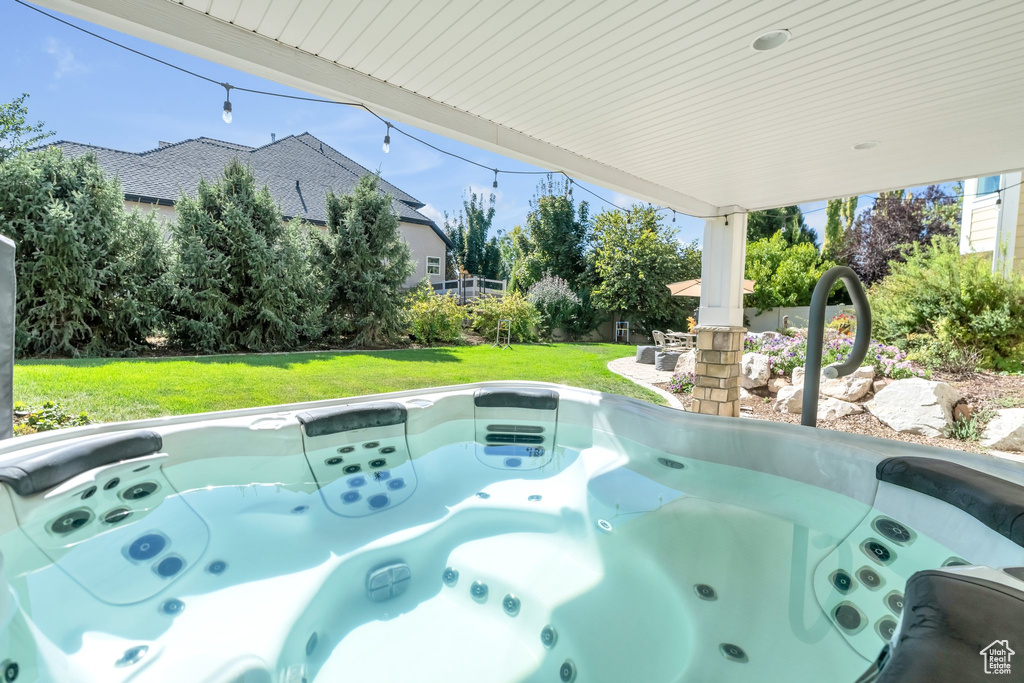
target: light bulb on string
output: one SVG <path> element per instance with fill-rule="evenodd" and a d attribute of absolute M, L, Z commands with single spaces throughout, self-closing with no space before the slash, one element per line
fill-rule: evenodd
<path fill-rule="evenodd" d="M 494 180 L 492 186 L 495 189 L 499 188 L 498 187 L 498 170 L 494 168 Z"/>
<path fill-rule="evenodd" d="M 390 149 L 390 128 L 392 127 L 390 123 L 387 123 L 387 128 L 386 132 L 382 146 L 382 150 L 384 153 L 388 153 Z"/>
<path fill-rule="evenodd" d="M 232 112 L 232 105 L 230 101 L 230 89 L 233 87 L 227 84 L 221 84 L 225 87 L 226 93 L 226 98 L 223 104 L 222 117 L 223 121 L 227 124 L 231 123 L 233 119 Z"/>
<path fill-rule="evenodd" d="M 673 215 L 672 222 L 675 223 L 676 221 L 676 212 L 677 211 L 673 210 Z"/>

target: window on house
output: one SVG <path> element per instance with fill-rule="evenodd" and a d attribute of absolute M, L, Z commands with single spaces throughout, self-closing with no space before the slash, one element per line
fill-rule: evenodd
<path fill-rule="evenodd" d="M 440 257 L 427 256 L 426 261 L 426 270 L 428 275 L 439 275 L 441 272 L 441 261 Z"/>
<path fill-rule="evenodd" d="M 979 178 L 977 192 L 978 196 L 995 193 L 999 190 L 1000 178 L 999 174 L 998 175 Z"/>

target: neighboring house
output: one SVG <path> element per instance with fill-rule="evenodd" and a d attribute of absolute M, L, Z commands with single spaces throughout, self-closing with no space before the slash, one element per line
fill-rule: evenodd
<path fill-rule="evenodd" d="M 124 192 L 126 208 L 155 209 L 165 221 L 175 218 L 174 203 L 182 193 L 194 195 L 200 179 L 215 181 L 232 158 L 236 158 L 251 169 L 258 184 L 266 185 L 287 219 L 298 218 L 318 226 L 326 226 L 326 194 L 329 189 L 339 193 L 351 192 L 360 177 L 371 172 L 308 133 L 285 137 L 258 148 L 207 138 L 188 139 L 177 143 L 160 142 L 158 148 L 137 153 L 116 150 L 68 141 L 52 143 L 70 157 L 93 153 L 104 171 L 119 178 Z M 443 282 L 447 248 L 453 248 L 451 241 L 433 221 L 418 212 L 425 204 L 382 179 L 381 190 L 393 196 L 393 208 L 399 217 L 401 234 L 409 245 L 416 269 L 404 285 L 411 288 L 426 277 L 433 283 Z"/>
<path fill-rule="evenodd" d="M 965 180 L 960 246 L 961 253 L 979 253 L 987 255 L 991 259 L 993 272 L 1009 273 L 1012 269 L 1024 274 L 1024 202 L 1022 198 L 1021 171 Z"/>

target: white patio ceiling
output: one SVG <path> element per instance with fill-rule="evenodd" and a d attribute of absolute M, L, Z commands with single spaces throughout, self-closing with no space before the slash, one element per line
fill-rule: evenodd
<path fill-rule="evenodd" d="M 754 209 L 1017 169 L 1024 166 L 1024 6 L 1020 0 L 794 0 L 790 1 L 558 0 L 42 0 L 42 5 L 330 98 L 362 101 L 384 116 L 492 150 L 695 215 L 714 214 L 732 207 Z M 777 50 L 757 53 L 748 46 L 755 37 L 769 29 L 789 29 L 793 39 Z M 859 152 L 851 146 L 872 139 L 881 144 Z"/>

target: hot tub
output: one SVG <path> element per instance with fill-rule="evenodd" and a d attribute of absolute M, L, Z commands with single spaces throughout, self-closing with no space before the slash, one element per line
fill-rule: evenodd
<path fill-rule="evenodd" d="M 547 384 L 505 382 L 82 428 L 16 439 L 0 446 L 0 669 L 9 681 L 474 681 L 645 681 L 852 681 L 865 672 L 893 680 L 921 680 L 923 662 L 952 675 L 946 656 L 981 675 L 988 640 L 1024 644 L 1017 594 L 1024 586 L 1009 568 L 1024 565 L 1024 516 L 1015 516 L 1024 469 L 1015 462 L 789 425 L 699 416 L 612 395 Z M 922 639 L 907 583 L 913 575 L 933 617 L 958 590 L 924 590 L 942 580 L 997 596 L 984 623 L 956 633 L 962 651 L 942 645 L 950 629 L 933 627 Z M 924 640 L 930 654 L 914 653 Z"/>

